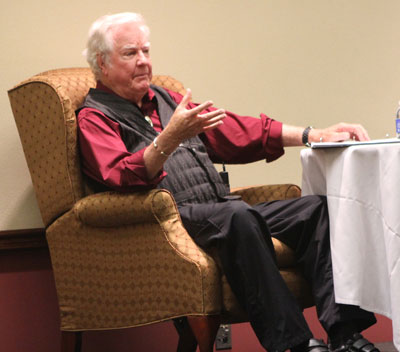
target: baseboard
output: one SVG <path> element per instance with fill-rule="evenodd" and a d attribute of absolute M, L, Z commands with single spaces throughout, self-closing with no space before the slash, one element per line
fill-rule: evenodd
<path fill-rule="evenodd" d="M 33 229 L 28 229 L 12 230 L 0 231 L 0 251 L 7 250 L 27 249 L 40 248 L 46 248 L 47 244 L 45 234 L 45 228 L 35 228 Z"/>

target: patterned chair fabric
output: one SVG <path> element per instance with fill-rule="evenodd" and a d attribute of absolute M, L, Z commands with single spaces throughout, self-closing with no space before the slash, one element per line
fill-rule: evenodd
<path fill-rule="evenodd" d="M 61 318 L 61 331 L 76 331 L 132 327 L 189 315 L 221 314 L 224 322 L 238 322 L 246 320 L 246 316 L 239 306 L 220 268 L 218 258 L 211 252 L 207 254 L 194 243 L 183 227 L 172 195 L 166 190 L 156 190 L 127 194 L 112 192 L 90 194 L 81 174 L 77 137 L 76 109 L 82 102 L 90 87 L 94 87 L 95 81 L 89 68 L 70 68 L 47 71 L 32 77 L 9 90 L 9 97 L 46 231 L 55 279 Z M 307 284 L 294 266 L 293 252 L 281 242 L 274 240 L 280 272 L 304 308 L 312 304 Z M 292 198 L 300 195 L 300 189 L 293 185 L 276 185 L 239 188 L 234 191 L 251 204 L 265 200 Z M 185 90 L 181 83 L 168 76 L 154 76 L 153 83 L 184 94 Z"/>

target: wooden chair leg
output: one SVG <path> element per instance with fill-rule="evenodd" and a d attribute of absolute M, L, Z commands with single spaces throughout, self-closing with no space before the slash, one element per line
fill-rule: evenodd
<path fill-rule="evenodd" d="M 197 348 L 197 341 L 194 335 L 186 317 L 181 317 L 183 318 L 178 318 L 173 320 L 176 331 L 177 330 L 179 337 L 177 352 L 196 352 Z"/>
<path fill-rule="evenodd" d="M 61 352 L 81 352 L 82 340 L 82 332 L 77 332 L 61 331 Z"/>
<path fill-rule="evenodd" d="M 212 316 L 187 316 L 188 322 L 198 343 L 200 352 L 213 352 L 213 347 L 220 323 L 220 315 L 214 315 Z"/>

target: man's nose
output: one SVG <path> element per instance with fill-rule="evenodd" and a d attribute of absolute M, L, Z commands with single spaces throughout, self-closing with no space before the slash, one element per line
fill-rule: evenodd
<path fill-rule="evenodd" d="M 144 64 L 148 63 L 149 59 L 149 58 L 143 51 L 139 51 L 137 59 L 137 64 Z"/>

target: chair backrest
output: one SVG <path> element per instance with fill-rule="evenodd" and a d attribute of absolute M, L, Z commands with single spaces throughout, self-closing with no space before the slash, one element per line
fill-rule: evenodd
<path fill-rule="evenodd" d="M 9 98 L 31 177 L 43 221 L 46 227 L 60 215 L 72 208 L 75 202 L 85 195 L 85 187 L 81 172 L 77 139 L 77 125 L 75 111 L 83 101 L 89 89 L 95 86 L 95 80 L 90 68 L 64 68 L 44 72 L 34 76 L 22 82 L 8 91 Z M 153 83 L 181 93 L 185 92 L 183 84 L 168 76 L 154 76 Z"/>

